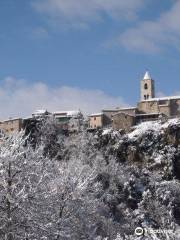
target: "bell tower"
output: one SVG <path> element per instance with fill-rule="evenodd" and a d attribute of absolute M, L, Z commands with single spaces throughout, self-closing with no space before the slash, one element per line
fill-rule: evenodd
<path fill-rule="evenodd" d="M 154 81 L 151 77 L 149 73 L 150 72 L 146 72 L 143 79 L 141 81 L 141 101 L 147 100 L 151 98 L 154 98 L 155 96 L 155 92 Z"/>

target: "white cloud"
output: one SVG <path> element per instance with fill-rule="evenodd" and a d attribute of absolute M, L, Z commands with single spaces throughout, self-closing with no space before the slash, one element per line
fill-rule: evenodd
<path fill-rule="evenodd" d="M 174 47 L 177 49 L 180 49 L 179 47 L 180 41 L 180 0 L 176 0 L 172 7 L 169 11 L 165 12 L 162 14 L 160 16 L 157 20 L 153 21 L 148 21 L 140 22 L 136 27 L 129 29 L 128 29 L 118 38 L 118 42 L 125 47 L 130 50 L 135 50 L 147 52 L 154 53 L 158 52 L 162 50 L 167 46 Z"/>
<path fill-rule="evenodd" d="M 25 117 L 30 115 L 34 110 L 39 109 L 48 109 L 49 111 L 81 109 L 85 113 L 90 113 L 99 111 L 104 108 L 127 106 L 121 97 L 114 97 L 107 95 L 103 92 L 99 90 L 85 90 L 77 88 L 69 87 L 65 86 L 52 88 L 41 82 L 29 84 L 24 80 L 18 80 L 12 77 L 8 77 L 2 81 L 0 87 L 0 119 L 3 119 L 11 117 Z"/>
<path fill-rule="evenodd" d="M 36 27 L 38 28 L 34 28 L 32 32 L 32 37 L 38 39 L 45 39 L 49 38 L 49 34 L 47 30 L 48 29 L 46 29 L 43 27 Z"/>
<path fill-rule="evenodd" d="M 165 97 L 167 96 L 164 92 L 160 91 L 159 90 L 156 94 L 157 99 L 158 98 Z"/>
<path fill-rule="evenodd" d="M 105 15 L 112 18 L 122 18 L 131 19 L 136 17 L 136 13 L 144 4 L 144 0 L 33 0 L 33 7 L 39 12 L 47 15 L 51 19 L 58 20 L 58 23 L 63 23 L 71 25 L 75 25 L 76 27 L 79 25 L 85 27 L 85 25 L 91 22 L 96 21 L 101 21 Z"/>

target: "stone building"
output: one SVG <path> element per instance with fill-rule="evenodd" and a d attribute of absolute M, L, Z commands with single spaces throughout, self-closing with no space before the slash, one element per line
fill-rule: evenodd
<path fill-rule="evenodd" d="M 105 127 L 104 119 L 105 117 L 103 113 L 96 113 L 89 115 L 89 126 L 91 129 L 102 128 L 104 125 Z"/>
<path fill-rule="evenodd" d="M 158 98 L 155 97 L 155 83 L 148 72 L 146 72 L 143 78 L 140 83 L 140 101 L 138 102 L 136 107 L 122 108 L 103 110 L 101 114 L 99 114 L 99 121 L 102 123 L 98 125 L 96 124 L 90 124 L 90 127 L 95 128 L 98 126 L 104 127 L 113 126 L 114 129 L 118 129 L 122 128 L 127 130 L 134 125 L 139 123 L 143 121 L 153 120 L 157 120 L 162 115 L 168 118 L 180 117 L 180 96 L 174 96 Z M 90 117 L 90 123 L 94 122 L 93 121 L 93 113 Z"/>
<path fill-rule="evenodd" d="M 112 126 L 113 120 L 113 116 L 121 112 L 126 112 L 126 113 L 131 115 L 135 115 L 136 111 L 136 108 L 132 107 L 130 108 L 125 108 L 119 109 L 121 108 L 111 109 L 105 109 L 101 111 L 103 112 L 97 113 L 96 113 L 89 115 L 89 128 L 94 129 L 102 127 L 107 127 Z"/>
<path fill-rule="evenodd" d="M 113 120 L 112 125 L 113 129 L 116 130 L 120 129 L 129 130 L 131 126 L 132 127 L 136 122 L 135 121 L 135 115 L 131 115 L 127 113 L 122 112 L 118 112 L 120 113 L 116 113 L 113 117 Z"/>
<path fill-rule="evenodd" d="M 138 103 L 137 107 L 139 112 L 142 113 L 150 114 L 155 113 L 162 113 L 169 117 L 173 117 L 180 116 L 180 96 L 172 96 L 172 97 L 154 98 L 146 100 L 144 100 Z"/>
<path fill-rule="evenodd" d="M 13 132 L 18 132 L 22 129 L 23 119 L 19 118 L 15 118 L 17 119 L 9 119 L 4 121 L 0 123 L 0 128 L 3 133 L 8 134 L 12 133 Z"/>
<path fill-rule="evenodd" d="M 75 132 L 79 131 L 83 121 L 83 115 L 80 110 L 75 110 L 71 111 L 57 111 L 52 113 L 52 114 L 56 120 L 59 127 L 70 132 Z"/>
<path fill-rule="evenodd" d="M 176 117 L 180 116 L 180 96 L 172 96 L 159 98 L 155 98 L 154 81 L 146 71 L 144 78 L 141 82 L 141 100 L 137 105 L 138 114 L 144 114 L 148 115 L 149 113 L 149 116 L 153 114 L 163 114 L 167 116 L 168 117 Z"/>

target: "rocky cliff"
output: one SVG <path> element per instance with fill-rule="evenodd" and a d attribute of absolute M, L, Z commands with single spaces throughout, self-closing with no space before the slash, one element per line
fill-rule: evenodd
<path fill-rule="evenodd" d="M 167 121 L 145 122 L 135 126 L 128 134 L 123 131 L 115 131 L 111 129 L 99 130 L 93 133 L 88 133 L 85 130 L 77 134 L 62 137 L 59 133 L 60 143 L 57 137 L 57 131 L 51 131 L 50 135 L 46 136 L 45 147 L 46 153 L 52 155 L 54 159 L 64 162 L 64 161 L 71 162 L 73 159 L 91 167 L 95 173 L 93 181 L 89 183 L 90 188 L 86 188 L 86 196 L 89 202 L 92 196 L 97 206 L 96 213 L 92 213 L 96 219 L 94 223 L 96 227 L 96 236 L 101 236 L 101 239 L 140 239 L 135 233 L 135 229 L 139 227 L 143 229 L 144 239 L 180 239 L 180 232 L 179 228 L 180 222 L 180 119 L 174 119 Z"/>
<path fill-rule="evenodd" d="M 180 217 L 180 127 L 180 119 L 173 119 L 166 122 L 145 122 L 135 127 L 130 133 L 126 134 L 122 131 L 115 131 L 108 129 L 98 132 L 93 136 L 96 140 L 95 147 L 103 153 L 104 158 L 107 162 L 107 165 L 111 165 L 111 161 L 115 161 L 117 165 L 108 172 L 100 173 L 98 180 L 103 183 L 105 196 L 103 199 L 110 208 L 115 221 L 120 221 L 124 227 L 121 231 L 121 236 L 124 236 L 124 239 L 135 239 L 136 235 L 132 231 L 138 227 L 142 227 L 145 235 L 143 239 L 180 239 L 179 231 Z"/>

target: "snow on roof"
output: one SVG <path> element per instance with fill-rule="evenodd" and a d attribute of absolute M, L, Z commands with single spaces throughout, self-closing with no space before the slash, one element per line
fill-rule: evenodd
<path fill-rule="evenodd" d="M 67 111 L 57 111 L 53 112 L 54 116 L 56 114 L 67 114 Z"/>
<path fill-rule="evenodd" d="M 74 110 L 72 111 L 67 111 L 67 115 L 70 116 L 75 116 L 81 113 L 80 110 Z"/>
<path fill-rule="evenodd" d="M 154 113 L 150 113 L 140 114 L 136 114 L 136 116 L 143 116 L 156 115 L 160 115 L 162 113 L 156 113 L 158 112 Z"/>
<path fill-rule="evenodd" d="M 104 113 L 93 113 L 95 114 L 90 114 L 89 117 L 100 116 L 104 115 L 102 114 Z"/>
<path fill-rule="evenodd" d="M 6 122 L 20 120 L 22 120 L 22 118 L 18 117 L 14 117 L 16 118 L 12 118 L 1 120 L 1 123 Z"/>
<path fill-rule="evenodd" d="M 53 115 L 63 115 L 63 114 L 67 116 L 76 116 L 80 114 L 82 112 L 79 110 L 74 110 L 72 111 L 57 111 L 53 112 Z"/>
<path fill-rule="evenodd" d="M 24 120 L 32 119 L 32 116 L 25 116 L 27 117 L 23 117 L 23 121 Z"/>
<path fill-rule="evenodd" d="M 38 114 L 44 114 L 48 111 L 47 110 L 41 109 L 34 111 L 33 115 Z"/>
<path fill-rule="evenodd" d="M 146 71 L 146 72 L 143 79 L 146 80 L 151 80 L 151 77 L 148 71 Z"/>
<path fill-rule="evenodd" d="M 119 108 L 115 109 L 103 109 L 102 112 L 117 112 L 121 109 Z"/>
<path fill-rule="evenodd" d="M 154 101 L 169 100 L 171 100 L 180 99 L 180 96 L 166 96 L 168 97 L 155 98 L 151 98 L 146 100 L 142 100 L 141 102 L 145 102 Z"/>
<path fill-rule="evenodd" d="M 119 111 L 122 110 L 134 110 L 138 108 L 136 107 L 129 107 L 125 108 L 122 108 L 118 109 Z"/>

